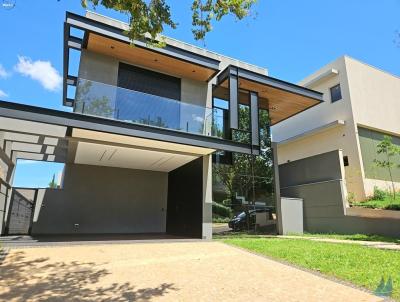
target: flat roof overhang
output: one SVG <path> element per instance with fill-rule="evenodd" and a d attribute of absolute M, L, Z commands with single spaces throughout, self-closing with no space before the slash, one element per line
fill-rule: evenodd
<path fill-rule="evenodd" d="M 64 57 L 63 74 L 64 78 L 63 95 L 63 104 L 66 106 L 73 106 L 73 100 L 67 98 L 67 91 L 68 85 L 76 86 L 77 77 L 69 75 L 69 49 L 74 49 L 79 50 L 85 49 L 105 55 L 114 57 L 124 62 L 129 63 L 179 77 L 187 78 L 200 81 L 208 81 L 218 73 L 220 61 L 203 55 L 199 54 L 168 44 L 164 48 L 152 47 L 142 41 L 131 41 L 126 35 L 123 29 L 82 16 L 68 12 L 64 24 Z M 84 31 L 84 39 L 76 37 L 71 34 L 71 27 Z"/>
<path fill-rule="evenodd" d="M 52 125 L 55 125 L 68 128 L 66 136 L 71 137 L 74 129 L 80 129 L 92 131 L 146 139 L 156 141 L 159 145 L 167 143 L 173 143 L 183 148 L 189 146 L 249 154 L 258 154 L 259 150 L 252 150 L 251 146 L 246 144 L 235 142 L 214 137 L 200 135 L 173 130 L 137 124 L 104 118 L 76 113 L 56 110 L 21 104 L 3 101 L 0 101 L 0 117 L 29 121 Z M 14 129 L 24 133 L 24 129 Z M 0 124 L 0 129 L 3 128 Z"/>
<path fill-rule="evenodd" d="M 300 86 L 287 82 L 268 76 L 253 72 L 234 66 L 230 65 L 222 72 L 217 76 L 217 84 L 214 89 L 219 95 L 224 96 L 229 100 L 229 78 L 234 75 L 238 80 L 239 100 L 240 104 L 248 102 L 248 97 L 241 96 L 241 91 L 252 91 L 258 94 L 260 108 L 268 109 L 270 114 L 271 126 L 276 124 L 288 118 L 323 102 L 323 94 L 319 92 Z"/>

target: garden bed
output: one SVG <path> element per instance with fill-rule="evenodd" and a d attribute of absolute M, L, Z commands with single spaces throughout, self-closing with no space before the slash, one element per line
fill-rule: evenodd
<path fill-rule="evenodd" d="M 400 197 L 396 197 L 394 201 L 392 197 L 390 197 L 386 196 L 383 200 L 371 199 L 361 202 L 355 202 L 351 203 L 351 206 L 355 207 L 359 207 L 377 209 L 391 210 L 395 210 L 399 211 L 400 209 Z"/>

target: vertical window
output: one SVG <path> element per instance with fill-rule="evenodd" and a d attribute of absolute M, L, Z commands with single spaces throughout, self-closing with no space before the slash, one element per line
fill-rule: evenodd
<path fill-rule="evenodd" d="M 344 166 L 349 166 L 349 161 L 348 156 L 344 156 L 343 158 Z"/>
<path fill-rule="evenodd" d="M 332 103 L 342 99 L 341 89 L 340 84 L 338 84 L 330 88 L 331 100 Z"/>

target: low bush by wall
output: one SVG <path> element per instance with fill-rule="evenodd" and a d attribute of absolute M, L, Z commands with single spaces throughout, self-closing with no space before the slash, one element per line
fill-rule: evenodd
<path fill-rule="evenodd" d="M 228 207 L 216 202 L 213 202 L 212 204 L 212 208 L 213 214 L 215 214 L 219 216 L 220 217 L 228 217 L 228 218 L 232 217 L 233 213 L 232 209 L 229 207 Z"/>

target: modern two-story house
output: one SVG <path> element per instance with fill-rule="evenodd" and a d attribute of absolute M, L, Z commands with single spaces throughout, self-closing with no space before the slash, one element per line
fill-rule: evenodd
<path fill-rule="evenodd" d="M 377 146 L 386 135 L 392 138 L 393 143 L 400 146 L 400 81 L 398 77 L 347 56 L 344 56 L 325 66 L 300 82 L 299 85 L 319 91 L 323 93 L 325 102 L 290 119 L 276 125 L 272 127 L 273 139 L 278 143 L 279 165 L 339 149 L 343 151 L 343 157 L 345 180 L 349 199 L 364 200 L 373 194 L 374 186 L 386 190 L 392 190 L 389 170 L 375 165 L 375 159 L 385 160 L 384 154 L 377 155 Z M 397 166 L 400 162 L 400 157 L 393 157 L 395 164 L 392 169 L 392 176 L 395 183 L 396 190 L 400 190 L 400 175 Z"/>
<path fill-rule="evenodd" d="M 280 218 L 275 214 L 279 191 L 274 180 L 276 165 L 271 147 L 270 127 L 322 102 L 322 93 L 270 77 L 266 69 L 255 66 L 191 45 L 165 37 L 165 48 L 155 48 L 142 41 L 130 41 L 124 33 L 129 25 L 88 11 L 85 17 L 68 12 L 64 24 L 64 70 L 63 105 L 69 107 L 71 111 L 59 111 L 7 102 L 0 102 L 0 142 L 1 176 L 0 214 L 2 234 L 28 233 L 33 235 L 56 234 L 169 234 L 183 237 L 212 238 L 212 202 L 214 197 L 213 184 L 233 199 L 240 197 L 247 205 L 264 204 L 275 213 L 269 219 Z M 66 163 L 59 188 L 35 190 L 34 194 L 12 188 L 13 176 L 19 158 Z M 79 57 L 78 74 L 71 74 L 72 56 Z"/>

